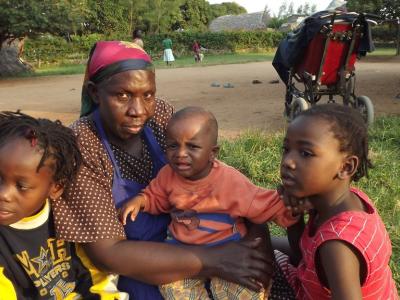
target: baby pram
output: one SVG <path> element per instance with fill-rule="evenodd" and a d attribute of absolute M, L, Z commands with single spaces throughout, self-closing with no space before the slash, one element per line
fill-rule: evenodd
<path fill-rule="evenodd" d="M 341 96 L 344 105 L 349 105 L 359 110 L 367 124 L 372 124 L 374 117 L 374 109 L 371 100 L 366 96 L 355 96 L 355 64 L 356 58 L 374 50 L 370 32 L 370 24 L 376 22 L 362 14 L 337 11 L 333 12 L 325 11 L 316 14 L 306 19 L 304 23 L 298 30 L 288 35 L 286 39 L 281 42 L 274 58 L 273 65 L 286 85 L 285 106 L 285 114 L 289 120 L 293 119 L 297 114 L 315 104 L 324 96 L 328 96 L 328 102 L 336 102 L 335 96 Z M 296 83 L 301 83 L 302 89 L 297 88 Z"/>

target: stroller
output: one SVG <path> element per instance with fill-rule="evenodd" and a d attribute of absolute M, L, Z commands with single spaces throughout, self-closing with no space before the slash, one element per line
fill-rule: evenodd
<path fill-rule="evenodd" d="M 285 109 L 285 114 L 289 121 L 302 111 L 318 103 L 323 96 L 328 96 L 328 103 L 336 102 L 335 96 L 340 96 L 344 104 L 359 110 L 368 126 L 374 119 L 374 109 L 371 100 L 366 96 L 355 96 L 355 86 L 356 78 L 354 65 L 357 57 L 373 50 L 370 32 L 370 24 L 376 24 L 375 20 L 369 19 L 363 14 L 325 11 L 315 14 L 307 24 L 307 19 L 300 31 L 303 35 L 288 37 L 293 39 L 287 43 L 281 44 L 274 59 L 273 64 L 282 79 L 286 84 Z M 303 88 L 299 89 L 295 83 L 303 84 Z M 314 30 L 309 26 L 318 26 Z M 289 51 L 291 46 L 293 51 Z"/>

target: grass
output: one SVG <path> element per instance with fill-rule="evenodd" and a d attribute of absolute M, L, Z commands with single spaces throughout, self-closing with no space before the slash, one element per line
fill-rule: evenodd
<path fill-rule="evenodd" d="M 365 191 L 374 202 L 385 224 L 392 242 L 393 250 L 390 266 L 397 285 L 398 291 L 400 291 L 400 117 L 384 117 L 378 119 L 370 129 L 369 136 L 371 158 L 374 164 L 374 168 L 370 170 L 368 179 L 364 178 L 354 185 Z M 246 175 L 256 184 L 270 188 L 275 188 L 279 183 L 279 167 L 283 132 L 267 135 L 260 132 L 252 131 L 232 140 L 221 140 L 221 146 L 220 159 L 237 168 Z M 276 226 L 271 226 L 271 232 L 275 235 L 281 235 L 285 232 Z"/>
<path fill-rule="evenodd" d="M 392 56 L 396 55 L 396 48 L 377 48 L 376 50 L 371 53 L 366 54 L 369 56 Z"/>
<path fill-rule="evenodd" d="M 254 62 L 272 61 L 274 54 L 273 52 L 270 53 L 249 53 L 227 54 L 222 54 L 218 55 L 205 53 L 204 60 L 200 63 L 195 63 L 193 56 L 188 56 L 176 58 L 176 60 L 171 67 L 182 67 L 205 66 L 227 64 L 234 64 Z M 154 60 L 156 68 L 167 68 L 166 64 L 161 60 L 163 59 Z"/>
<path fill-rule="evenodd" d="M 225 54 L 210 54 L 206 53 L 203 62 L 195 64 L 193 56 L 188 56 L 176 57 L 176 61 L 171 66 L 167 66 L 160 58 L 156 58 L 153 60 L 156 69 L 189 67 L 197 67 L 228 64 L 236 64 L 253 62 L 272 61 L 272 60 L 276 52 L 272 51 L 267 53 L 247 53 Z M 34 73 L 26 73 L 17 75 L 14 77 L 31 77 L 57 75 L 64 75 L 83 74 L 85 71 L 85 64 L 68 64 L 66 65 L 49 65 L 36 69 Z M 368 56 L 392 56 L 396 54 L 396 49 L 392 48 L 378 48 L 373 52 L 368 54 Z"/>
<path fill-rule="evenodd" d="M 156 69 L 190 67 L 196 67 L 226 64 L 234 64 L 265 61 L 272 61 L 274 53 L 255 53 L 233 54 L 222 54 L 218 55 L 212 54 L 205 54 L 205 59 L 200 63 L 195 63 L 193 56 L 185 56 L 177 58 L 176 59 L 172 66 L 168 66 L 160 59 L 154 59 L 154 64 Z M 86 65 L 82 64 L 72 64 L 70 65 L 52 65 L 44 66 L 38 69 L 36 69 L 34 73 L 28 73 L 20 74 L 14 77 L 31 77 L 55 75 L 63 75 L 84 74 Z"/>

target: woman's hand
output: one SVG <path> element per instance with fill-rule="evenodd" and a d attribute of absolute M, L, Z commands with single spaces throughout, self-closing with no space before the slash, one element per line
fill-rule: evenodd
<path fill-rule="evenodd" d="M 270 256 L 262 245 L 262 238 L 258 238 L 251 240 L 244 240 L 237 242 L 228 243 L 220 246 L 210 247 L 202 249 L 203 253 L 200 253 L 199 257 L 203 264 L 203 268 L 199 275 L 201 277 L 219 277 L 231 282 L 237 283 L 255 291 L 259 291 L 262 286 L 268 287 L 272 273 L 272 260 Z"/>

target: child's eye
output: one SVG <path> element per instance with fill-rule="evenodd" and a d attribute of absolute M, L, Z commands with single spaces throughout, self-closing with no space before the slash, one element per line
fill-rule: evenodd
<path fill-rule="evenodd" d="M 187 146 L 191 149 L 196 149 L 200 148 L 198 145 L 190 144 Z"/>
<path fill-rule="evenodd" d="M 301 150 L 300 153 L 303 157 L 311 157 L 315 155 L 310 151 L 306 150 Z"/>
<path fill-rule="evenodd" d="M 25 191 L 29 190 L 30 187 L 26 184 L 22 183 L 17 183 L 16 185 L 18 190 Z"/>
<path fill-rule="evenodd" d="M 177 145 L 175 144 L 167 144 L 166 147 L 167 149 L 172 150 L 177 148 Z"/>

